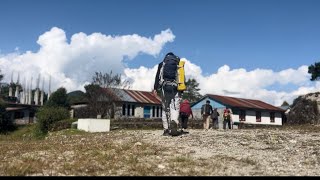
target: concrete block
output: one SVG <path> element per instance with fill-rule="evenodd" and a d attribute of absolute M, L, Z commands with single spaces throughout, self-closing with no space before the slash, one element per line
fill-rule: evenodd
<path fill-rule="evenodd" d="M 87 132 L 106 132 L 110 131 L 110 119 L 78 119 L 77 129 L 86 131 Z"/>

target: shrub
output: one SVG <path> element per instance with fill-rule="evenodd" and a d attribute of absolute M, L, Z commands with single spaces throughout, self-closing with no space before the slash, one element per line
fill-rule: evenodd
<path fill-rule="evenodd" d="M 37 121 L 37 130 L 38 130 L 42 133 L 47 133 L 53 123 L 58 121 L 70 118 L 70 114 L 68 110 L 64 108 L 60 107 L 43 107 L 39 109 L 40 110 L 36 113 Z"/>
<path fill-rule="evenodd" d="M 66 107 L 70 106 L 68 104 L 67 95 L 66 91 L 67 92 L 65 88 L 62 87 L 58 89 L 54 92 L 52 94 L 49 99 L 46 103 L 45 105 L 51 107 Z"/>
<path fill-rule="evenodd" d="M 53 123 L 49 128 L 50 131 L 57 131 L 65 129 L 67 129 L 71 128 L 71 124 L 76 121 L 78 120 L 76 119 L 66 119 L 64 120 L 58 121 Z"/>

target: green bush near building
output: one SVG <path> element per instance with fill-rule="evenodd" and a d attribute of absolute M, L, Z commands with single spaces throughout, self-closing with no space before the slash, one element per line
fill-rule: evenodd
<path fill-rule="evenodd" d="M 46 107 L 41 107 L 37 113 L 36 112 L 37 122 L 37 128 L 36 128 L 39 133 L 43 133 L 45 134 L 50 130 L 52 129 L 53 124 L 57 122 L 63 120 L 68 119 L 70 118 L 70 114 L 68 110 L 66 108 L 60 107 L 50 107 L 44 106 Z"/>

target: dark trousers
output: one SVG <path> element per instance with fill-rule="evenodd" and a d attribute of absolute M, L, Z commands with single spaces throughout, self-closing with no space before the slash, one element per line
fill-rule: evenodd
<path fill-rule="evenodd" d="M 224 120 L 223 123 L 223 129 L 226 129 L 226 125 L 228 122 L 228 128 L 231 129 L 231 124 L 230 120 Z"/>
<path fill-rule="evenodd" d="M 212 121 L 213 126 L 211 127 L 214 129 L 219 129 L 219 123 L 218 125 L 219 121 L 218 123 L 218 118 L 213 118 Z"/>
<path fill-rule="evenodd" d="M 181 121 L 182 128 L 187 129 L 188 117 L 187 115 L 181 114 L 180 113 Z"/>

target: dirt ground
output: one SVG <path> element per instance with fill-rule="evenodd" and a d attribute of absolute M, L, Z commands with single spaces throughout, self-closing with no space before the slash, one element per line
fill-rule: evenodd
<path fill-rule="evenodd" d="M 319 176 L 320 148 L 320 134 L 318 130 L 309 131 L 293 129 L 255 129 L 211 130 L 189 129 L 190 133 L 175 137 L 162 136 L 163 130 L 114 130 L 107 133 L 80 133 L 74 130 L 69 130 L 51 133 L 43 140 L 28 140 L 28 138 L 13 141 L 9 139 L 2 138 L 0 156 L 0 175 L 11 176 L 21 175 L 26 176 L 111 176 L 230 176 Z"/>

